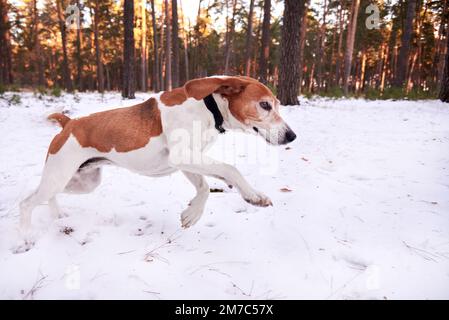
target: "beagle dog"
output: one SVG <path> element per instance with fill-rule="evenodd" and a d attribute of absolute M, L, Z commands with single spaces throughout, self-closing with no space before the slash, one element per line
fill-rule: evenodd
<path fill-rule="evenodd" d="M 279 102 L 268 88 L 256 80 L 248 77 L 215 76 L 188 81 L 183 87 L 159 93 L 142 103 L 129 107 L 114 109 L 75 119 L 71 119 L 62 113 L 55 113 L 49 116 L 49 120 L 56 120 L 63 130 L 55 136 L 50 144 L 40 183 L 36 191 L 20 203 L 21 216 L 20 221 L 21 230 L 25 232 L 31 228 L 32 210 L 38 205 L 47 201 L 54 218 L 59 217 L 59 211 L 55 196 L 60 192 L 75 193 L 91 193 L 101 182 L 101 167 L 106 164 L 112 164 L 152 177 L 165 176 L 180 169 L 196 189 L 196 195 L 181 215 L 182 226 L 186 228 L 195 224 L 201 218 L 209 192 L 209 187 L 204 176 L 209 176 L 221 179 L 231 186 L 235 186 L 245 200 L 256 206 L 266 207 L 273 204 L 268 197 L 255 189 L 248 183 L 235 167 L 209 158 L 204 154 L 206 149 L 216 138 L 218 134 L 230 130 L 237 129 L 262 136 L 268 143 L 276 145 L 288 143 L 295 139 L 296 135 L 279 115 Z M 195 144 L 190 143 L 195 139 L 201 142 Z"/>

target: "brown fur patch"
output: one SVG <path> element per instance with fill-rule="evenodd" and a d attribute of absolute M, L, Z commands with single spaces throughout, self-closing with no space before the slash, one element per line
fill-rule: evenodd
<path fill-rule="evenodd" d="M 181 88 L 177 88 L 170 91 L 166 91 L 162 94 L 160 98 L 162 103 L 163 103 L 167 106 L 173 106 L 182 104 L 187 98 L 186 94 L 184 90 L 184 87 L 179 87 Z"/>
<path fill-rule="evenodd" d="M 261 101 L 262 98 L 267 97 L 274 97 L 270 90 L 262 84 L 258 82 L 250 82 L 242 93 L 237 95 L 229 95 L 227 98 L 229 102 L 229 109 L 232 115 L 238 120 L 244 124 L 247 120 L 259 121 L 259 114 L 257 108 L 257 103 Z"/>
<path fill-rule="evenodd" d="M 153 97 L 138 105 L 95 113 L 85 117 L 71 120 L 58 135 L 56 135 L 50 145 L 48 153 L 53 154 L 57 153 L 72 133 L 74 135 L 82 147 L 91 147 L 96 149 L 101 152 L 110 152 L 113 148 L 118 152 L 127 152 L 144 147 L 149 141 L 151 137 L 157 136 L 162 133 L 162 127 L 160 113 L 157 102 Z"/>
<path fill-rule="evenodd" d="M 185 91 L 189 97 L 192 97 L 198 100 L 202 99 L 212 93 L 219 93 L 229 101 L 229 107 L 230 111 L 235 118 L 244 123 L 247 120 L 259 121 L 259 116 L 256 105 L 263 97 L 272 97 L 273 101 L 275 98 L 269 89 L 255 79 L 241 76 L 243 77 L 211 78 L 204 78 L 192 80 L 185 84 Z"/>
<path fill-rule="evenodd" d="M 53 121 L 57 121 L 62 128 L 66 127 L 65 126 L 71 119 L 67 116 L 61 113 L 53 113 L 48 116 L 47 119 Z"/>

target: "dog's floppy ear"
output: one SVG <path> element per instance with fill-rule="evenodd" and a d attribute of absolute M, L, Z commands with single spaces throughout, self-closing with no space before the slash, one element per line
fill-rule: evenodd
<path fill-rule="evenodd" d="M 250 82 L 249 80 L 238 77 L 233 77 L 219 78 L 212 77 L 210 78 L 203 78 L 191 80 L 184 85 L 184 89 L 187 97 L 192 97 L 196 99 L 196 100 L 200 100 L 213 93 L 218 93 L 224 96 L 229 96 L 233 95 L 238 94 L 243 91 Z"/>

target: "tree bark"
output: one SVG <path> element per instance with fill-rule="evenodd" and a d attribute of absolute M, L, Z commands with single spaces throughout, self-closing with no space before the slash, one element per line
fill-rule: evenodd
<path fill-rule="evenodd" d="M 188 38 L 190 34 L 190 30 L 188 35 L 185 31 L 185 26 L 184 15 L 183 6 L 181 0 L 180 1 L 181 12 L 182 18 L 182 24 L 181 28 L 183 35 L 184 55 L 184 65 L 185 69 L 184 82 L 188 81 L 190 79 L 189 70 L 189 59 L 188 55 L 189 49 L 189 43 Z"/>
<path fill-rule="evenodd" d="M 83 91 L 83 82 L 82 67 L 83 67 L 82 63 L 81 52 L 82 42 L 81 44 L 82 39 L 81 28 L 81 13 L 80 11 L 80 26 L 76 31 L 76 40 L 75 44 L 76 48 L 76 55 L 77 69 L 76 84 L 78 91 Z M 80 0 L 77 0 L 77 5 L 80 10 L 81 11 L 81 6 Z"/>
<path fill-rule="evenodd" d="M 295 105 L 299 104 L 298 100 L 299 86 L 299 57 L 298 52 L 300 48 L 300 28 L 302 2 L 305 0 L 285 0 L 285 5 L 283 17 L 283 23 L 281 37 L 281 53 L 279 67 L 279 76 L 278 97 L 282 105 Z"/>
<path fill-rule="evenodd" d="M 165 0 L 165 20 L 166 30 L 165 35 L 166 39 L 165 44 L 165 90 L 169 91 L 172 90 L 172 68 L 171 39 L 171 28 L 169 4 L 168 0 Z"/>
<path fill-rule="evenodd" d="M 302 89 L 303 76 L 304 64 L 304 49 L 305 45 L 306 33 L 308 21 L 308 9 L 310 0 L 305 0 L 304 3 L 301 19 L 300 41 L 299 60 L 300 67 L 299 70 L 299 93 L 301 93 Z"/>
<path fill-rule="evenodd" d="M 140 78 L 141 86 L 140 86 L 142 91 L 146 92 L 147 90 L 147 76 L 148 72 L 147 71 L 147 46 L 146 42 L 147 36 L 146 13 L 146 0 L 141 0 L 141 62 L 141 80 Z"/>
<path fill-rule="evenodd" d="M 96 62 L 97 84 L 97 88 L 98 92 L 103 93 L 104 93 L 104 80 L 103 65 L 101 57 L 101 51 L 99 41 L 98 27 L 100 19 L 99 16 L 99 1 L 95 0 L 94 17 L 94 21 L 93 25 L 94 29 L 94 34 L 95 54 Z"/>
<path fill-rule="evenodd" d="M 151 8 L 153 36 L 153 70 L 153 90 L 156 92 L 160 91 L 160 74 L 161 72 L 159 66 L 160 66 L 159 61 L 158 43 L 158 39 L 156 21 L 155 8 L 154 4 L 154 0 L 151 0 Z"/>
<path fill-rule="evenodd" d="M 342 54 L 343 32 L 344 17 L 343 6 L 343 1 L 340 1 L 338 15 L 339 26 L 338 29 L 339 29 L 337 53 L 335 71 L 335 85 L 339 87 L 341 75 L 341 66 Z"/>
<path fill-rule="evenodd" d="M 413 22 L 415 15 L 416 4 L 416 0 L 408 0 L 407 3 L 407 11 L 405 24 L 402 35 L 401 40 L 401 47 L 399 53 L 398 59 L 398 63 L 396 75 L 392 84 L 396 87 L 402 88 L 406 79 L 407 71 L 409 63 L 410 50 L 413 31 Z"/>
<path fill-rule="evenodd" d="M 366 63 L 367 56 L 365 51 L 363 49 L 361 59 L 361 63 L 359 87 L 359 91 L 363 91 L 365 82 Z"/>
<path fill-rule="evenodd" d="M 73 91 L 73 89 L 70 72 L 68 59 L 67 46 L 67 42 L 66 25 L 63 13 L 65 6 L 63 0 L 57 0 L 57 5 L 58 19 L 61 36 L 62 47 L 63 51 L 62 74 L 64 88 L 69 92 Z"/>
<path fill-rule="evenodd" d="M 435 66 L 433 73 L 433 79 L 435 84 L 439 85 L 444 69 L 444 49 L 445 45 L 443 36 L 445 23 L 445 16 L 448 8 L 448 0 L 444 0 L 443 8 L 440 20 L 440 25 L 438 31 L 438 35 L 436 40 L 437 44 L 435 52 L 433 61 Z"/>
<path fill-rule="evenodd" d="M 360 0 L 353 0 L 352 2 L 350 19 L 348 27 L 348 31 L 346 44 L 346 48 L 344 62 L 344 76 L 343 80 L 344 92 L 346 96 L 348 93 L 348 83 L 351 71 L 355 34 L 357 22 L 358 11 L 360 3 Z"/>
<path fill-rule="evenodd" d="M 251 60 L 252 44 L 253 22 L 254 4 L 254 0 L 250 0 L 250 7 L 248 15 L 248 20 L 246 37 L 245 46 L 246 51 L 245 58 L 245 74 L 246 76 L 250 76 L 251 68 Z"/>
<path fill-rule="evenodd" d="M 225 54 L 225 64 L 224 75 L 228 75 L 230 71 L 231 58 L 233 42 L 234 35 L 235 29 L 235 18 L 236 14 L 237 0 L 232 0 L 233 6 L 232 11 L 232 15 L 230 23 L 227 34 L 227 42 Z"/>
<path fill-rule="evenodd" d="M 175 88 L 179 86 L 179 66 L 180 62 L 179 55 L 179 30 L 178 13 L 178 9 L 177 0 L 172 0 L 172 46 L 173 50 L 172 61 L 172 86 Z"/>
<path fill-rule="evenodd" d="M 40 30 L 40 26 L 39 15 L 37 5 L 37 0 L 33 0 L 33 29 L 34 45 L 33 49 L 34 55 L 33 57 L 37 72 L 38 86 L 45 86 L 44 72 L 44 68 L 42 58 L 40 39 L 39 34 Z"/>
<path fill-rule="evenodd" d="M 384 90 L 385 86 L 385 82 L 388 69 L 388 64 L 389 48 L 388 44 L 385 44 L 385 53 L 383 59 L 382 67 L 382 71 L 380 77 L 380 84 L 379 88 L 381 92 L 381 94 Z"/>
<path fill-rule="evenodd" d="M 264 12 L 262 30 L 262 35 L 261 48 L 259 62 L 259 81 L 267 85 L 268 75 L 268 65 L 270 38 L 270 31 L 271 9 L 271 0 L 264 0 Z"/>
<path fill-rule="evenodd" d="M 317 80 L 318 90 L 321 90 L 323 83 L 323 67 L 324 45 L 326 28 L 326 24 L 327 12 L 328 4 L 326 0 L 324 0 L 323 15 L 322 21 L 319 32 L 318 41 L 318 54 L 316 64 L 316 68 Z"/>
<path fill-rule="evenodd" d="M 445 63 L 444 70 L 440 87 L 439 99 L 444 102 L 445 102 L 449 103 L 449 33 L 449 26 L 446 31 L 446 50 Z"/>
<path fill-rule="evenodd" d="M 12 63 L 11 47 L 10 32 L 11 27 L 9 22 L 8 13 L 9 6 L 6 0 L 0 0 L 0 84 L 13 84 Z"/>
<path fill-rule="evenodd" d="M 159 60 L 160 80 L 160 88 L 158 88 L 162 91 L 165 90 L 165 80 L 164 76 L 165 70 L 165 56 L 166 54 L 164 53 L 165 49 L 164 44 L 165 35 L 164 30 L 165 29 L 162 25 L 160 29 L 159 44 L 160 51 Z M 161 20 L 164 20 L 163 15 L 166 13 L 163 13 Z M 162 12 L 164 12 L 164 10 L 162 6 L 161 8 Z M 165 25 L 165 21 L 163 21 L 164 26 Z"/>
<path fill-rule="evenodd" d="M 134 23 L 134 0 L 124 0 L 124 45 L 123 68 L 123 78 L 122 95 L 124 98 L 133 99 L 135 98 L 135 58 Z"/>

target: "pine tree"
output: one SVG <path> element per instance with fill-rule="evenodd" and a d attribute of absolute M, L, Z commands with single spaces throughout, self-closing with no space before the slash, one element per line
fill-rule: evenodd
<path fill-rule="evenodd" d="M 278 97 L 282 105 L 298 105 L 299 81 L 299 57 L 298 53 L 300 46 L 300 34 L 301 8 L 305 8 L 302 3 L 305 0 L 285 0 L 285 5 L 283 17 L 283 22 L 281 44 L 281 54 L 279 66 L 279 76 Z"/>
<path fill-rule="evenodd" d="M 60 30 L 62 46 L 63 55 L 62 70 L 63 86 L 67 91 L 71 92 L 73 89 L 70 71 L 69 64 L 68 52 L 67 47 L 67 29 L 66 24 L 63 13 L 65 6 L 64 0 L 57 0 L 57 5 L 58 21 Z"/>
<path fill-rule="evenodd" d="M 165 3 L 165 24 L 166 28 L 165 33 L 165 86 L 164 90 L 170 91 L 172 88 L 172 61 L 171 28 L 171 20 L 170 13 L 169 4 L 168 0 L 165 0 L 164 5 Z"/>
<path fill-rule="evenodd" d="M 439 98 L 441 101 L 449 103 L 449 36 L 448 31 L 449 33 L 449 26 L 446 31 L 446 53 L 444 70 L 440 87 Z"/>
<path fill-rule="evenodd" d="M 178 11 L 177 0 L 172 0 L 172 46 L 173 50 L 172 61 L 172 84 L 175 88 L 179 86 L 179 71 L 180 73 L 179 66 L 180 62 L 179 55 L 179 32 Z"/>
<path fill-rule="evenodd" d="M 100 44 L 98 27 L 100 20 L 100 15 L 99 0 L 95 0 L 93 9 L 94 11 L 94 18 L 93 25 L 94 33 L 95 55 L 96 65 L 97 85 L 97 89 L 100 93 L 104 93 L 104 81 L 103 64 L 101 56 Z"/>
<path fill-rule="evenodd" d="M 135 61 L 134 54 L 135 50 L 134 29 L 134 0 L 124 0 L 124 38 L 123 71 L 123 80 L 122 95 L 124 98 L 135 99 Z"/>
<path fill-rule="evenodd" d="M 250 7 L 248 15 L 247 31 L 246 36 L 245 46 L 246 50 L 245 57 L 245 75 L 250 77 L 251 65 L 252 42 L 253 24 L 254 2 L 254 0 L 250 0 Z"/>
<path fill-rule="evenodd" d="M 401 39 L 401 47 L 399 52 L 398 61 L 398 65 L 396 75 L 394 79 L 393 85 L 397 87 L 403 87 L 404 83 L 405 82 L 409 64 L 410 49 L 412 40 L 413 28 L 413 21 L 415 16 L 416 8 L 416 0 L 408 0 L 407 3 L 407 10 L 406 19 Z"/>
<path fill-rule="evenodd" d="M 360 3 L 360 0 L 353 0 L 352 2 L 350 18 L 348 29 L 345 54 L 344 61 L 344 74 L 343 81 L 344 91 L 345 95 L 348 95 L 349 79 L 351 71 L 353 51 L 354 45 L 355 33 L 357 25 L 357 21 L 358 11 Z"/>
<path fill-rule="evenodd" d="M 271 0 L 264 0 L 264 12 L 262 30 L 262 36 L 260 53 L 259 64 L 259 81 L 265 84 L 267 83 L 268 63 L 270 43 L 270 31 L 271 9 Z"/>
<path fill-rule="evenodd" d="M 156 22 L 155 6 L 154 3 L 155 0 L 151 0 L 151 11 L 152 21 L 153 43 L 153 80 L 152 82 L 153 86 L 153 90 L 156 92 L 160 91 L 161 86 L 160 81 L 160 76 L 161 72 L 160 69 L 158 41 L 158 34 Z"/>
<path fill-rule="evenodd" d="M 8 13 L 9 6 L 6 0 L 0 0 L 0 84 L 10 84 L 13 82 L 12 69 L 11 50 L 10 29 L 11 27 L 9 22 Z"/>

